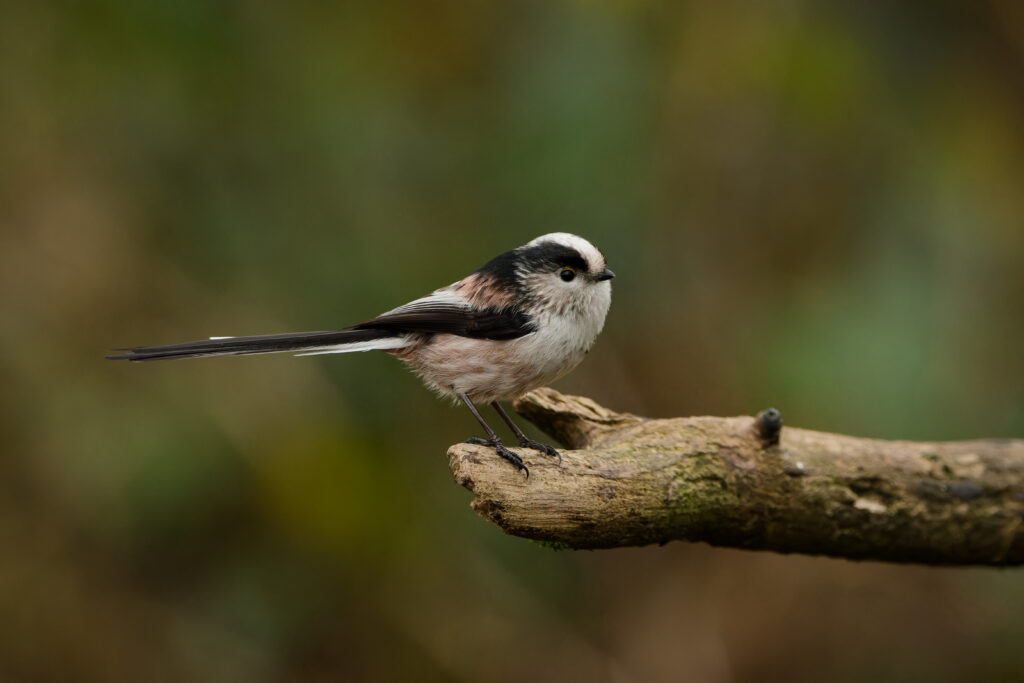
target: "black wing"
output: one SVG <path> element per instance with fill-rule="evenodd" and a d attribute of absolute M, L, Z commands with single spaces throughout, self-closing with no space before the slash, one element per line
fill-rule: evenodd
<path fill-rule="evenodd" d="M 533 332 L 536 328 L 531 318 L 520 310 L 510 307 L 476 308 L 460 302 L 447 301 L 438 297 L 425 297 L 350 328 L 354 330 L 385 330 L 395 332 L 405 332 L 446 333 L 465 337 L 495 340 L 506 340 L 518 338 Z"/>

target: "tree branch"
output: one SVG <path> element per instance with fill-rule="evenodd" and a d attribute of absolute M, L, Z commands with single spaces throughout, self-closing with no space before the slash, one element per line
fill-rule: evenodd
<path fill-rule="evenodd" d="M 486 447 L 458 443 L 449 450 L 450 466 L 457 482 L 474 492 L 473 509 L 511 534 L 571 548 L 607 548 L 686 540 L 732 547 L 926 564 L 1024 565 L 1024 441 L 995 439 L 954 442 L 885 441 L 783 427 L 781 417 L 773 408 L 752 417 L 649 419 L 614 412 L 588 399 L 541 388 L 514 403 L 517 411 L 573 450 L 563 452 L 562 463 L 530 450 L 518 450 L 533 474 L 527 479 Z"/>

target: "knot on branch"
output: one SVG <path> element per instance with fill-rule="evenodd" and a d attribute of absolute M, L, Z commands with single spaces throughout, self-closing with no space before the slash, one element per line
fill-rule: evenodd
<path fill-rule="evenodd" d="M 759 412 L 755 419 L 754 426 L 755 432 L 760 440 L 768 447 L 779 444 L 780 434 L 783 424 L 781 413 L 776 408 L 769 408 Z"/>

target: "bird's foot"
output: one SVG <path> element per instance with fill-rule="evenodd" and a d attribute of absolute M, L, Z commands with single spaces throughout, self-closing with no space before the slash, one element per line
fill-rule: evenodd
<path fill-rule="evenodd" d="M 510 462 L 526 475 L 529 479 L 529 471 L 520 457 L 502 444 L 501 440 L 491 440 L 478 437 L 472 437 L 466 440 L 466 443 L 485 446 L 494 448 L 498 455 Z"/>
<path fill-rule="evenodd" d="M 535 450 L 552 457 L 557 457 L 561 464 L 562 457 L 559 451 L 550 445 L 535 441 L 526 437 L 519 438 L 519 447 L 528 448 Z"/>

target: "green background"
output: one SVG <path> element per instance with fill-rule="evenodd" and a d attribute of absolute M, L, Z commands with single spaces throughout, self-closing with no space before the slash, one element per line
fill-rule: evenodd
<path fill-rule="evenodd" d="M 791 425 L 867 436 L 920 439 L 1024 436 L 1024 11 L 1016 0 L 887 3 L 786 1 L 717 3 L 621 1 L 291 3 L 99 1 L 3 4 L 0 37 L 0 675 L 4 681 L 525 681 L 907 681 L 1020 680 L 1024 666 L 1024 575 L 1018 570 L 920 568 L 724 550 L 688 544 L 606 552 L 555 552 L 506 535 L 475 516 L 447 470 L 445 448 L 478 431 L 469 412 L 438 401 L 386 354 L 304 358 L 263 356 L 138 365 L 103 361 L 109 347 L 345 326 L 446 285 L 500 252 L 557 229 L 581 234 L 602 248 L 618 276 L 605 332 L 583 366 L 555 386 L 621 410 L 653 416 L 751 414 L 772 404 Z"/>

